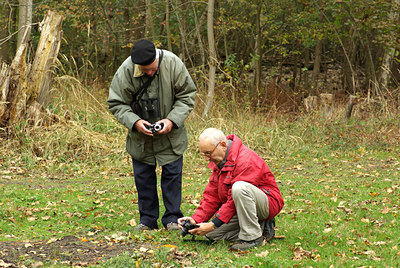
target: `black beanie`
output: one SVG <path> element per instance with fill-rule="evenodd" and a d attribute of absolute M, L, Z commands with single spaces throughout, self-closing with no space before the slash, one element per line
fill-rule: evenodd
<path fill-rule="evenodd" d="M 148 65 L 152 63 L 153 63 L 156 58 L 156 50 L 154 45 L 151 41 L 143 39 L 134 44 L 131 54 L 131 59 L 133 63 L 144 66 Z"/>

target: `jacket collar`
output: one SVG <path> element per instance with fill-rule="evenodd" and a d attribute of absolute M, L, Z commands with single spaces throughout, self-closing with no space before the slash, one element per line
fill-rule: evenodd
<path fill-rule="evenodd" d="M 225 170 L 226 168 L 234 166 L 241 146 L 242 146 L 242 142 L 240 138 L 236 135 L 232 134 L 227 136 L 227 139 L 232 141 L 224 166 L 221 170 Z M 213 170 L 219 170 L 218 166 L 213 162 L 210 161 L 208 165 L 209 168 Z"/>

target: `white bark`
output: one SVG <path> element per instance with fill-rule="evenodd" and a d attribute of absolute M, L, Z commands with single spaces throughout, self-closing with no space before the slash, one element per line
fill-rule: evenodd
<path fill-rule="evenodd" d="M 208 116 L 209 111 L 212 107 L 213 103 L 215 84 L 216 62 L 216 58 L 215 43 L 213 27 L 214 6 L 215 0 L 209 0 L 208 5 L 207 26 L 209 53 L 210 60 L 209 65 L 209 72 L 208 89 L 207 100 L 203 112 L 202 117 L 205 118 Z"/>
<path fill-rule="evenodd" d="M 28 37 L 30 36 L 31 27 L 30 27 L 32 23 L 32 0 L 19 0 L 19 15 L 18 26 L 19 30 L 18 35 L 17 47 L 19 47 L 22 43 L 23 42 L 25 33 L 27 33 Z"/>

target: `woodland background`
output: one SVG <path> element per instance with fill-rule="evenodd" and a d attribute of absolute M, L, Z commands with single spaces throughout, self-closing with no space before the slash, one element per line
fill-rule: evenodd
<path fill-rule="evenodd" d="M 73 76 L 84 85 L 96 88 L 100 83 L 106 89 L 117 68 L 130 53 L 131 48 L 138 39 L 147 38 L 155 42 L 157 46 L 174 52 L 184 61 L 195 79 L 201 94 L 209 96 L 200 104 L 204 118 L 212 106 L 214 96 L 228 97 L 229 100 L 265 110 L 298 111 L 307 97 L 327 93 L 334 94 L 336 98 L 351 95 L 381 102 L 378 108 L 387 110 L 386 103 L 399 103 L 399 72 L 400 4 L 398 0 L 326 0 L 300 1 L 284 0 L 258 1 L 229 0 L 225 1 L 149 0 L 78 1 L 52 0 L 35 1 L 29 0 L 2 0 L 0 16 L 0 62 L 11 62 L 22 39 L 27 25 L 31 25 L 28 43 L 30 50 L 27 61 L 32 60 L 40 34 L 39 25 L 48 10 L 53 10 L 63 16 L 62 37 L 57 74 Z"/>

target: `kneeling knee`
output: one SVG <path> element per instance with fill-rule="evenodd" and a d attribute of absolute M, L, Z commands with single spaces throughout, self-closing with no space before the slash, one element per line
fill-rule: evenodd
<path fill-rule="evenodd" d="M 232 186 L 232 196 L 234 199 L 242 194 L 243 194 L 246 189 L 246 187 L 248 183 L 243 181 L 236 181 Z"/>

